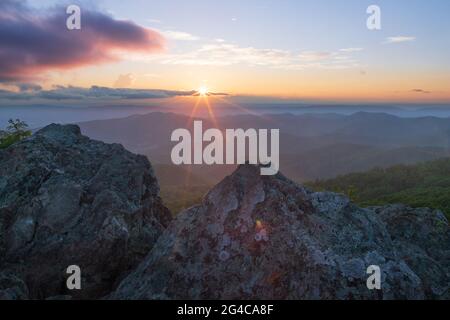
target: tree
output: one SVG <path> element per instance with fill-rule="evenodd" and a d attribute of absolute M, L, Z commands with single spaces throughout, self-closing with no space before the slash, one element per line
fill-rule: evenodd
<path fill-rule="evenodd" d="M 0 149 L 4 149 L 17 142 L 31 135 L 31 131 L 28 130 L 28 126 L 25 122 L 18 119 L 12 120 L 14 119 L 9 119 L 8 124 L 6 130 L 0 130 Z"/>

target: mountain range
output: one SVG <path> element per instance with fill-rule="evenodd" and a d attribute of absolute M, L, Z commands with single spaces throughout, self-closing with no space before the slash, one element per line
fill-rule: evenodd
<path fill-rule="evenodd" d="M 384 168 L 399 164 L 412 164 L 450 156 L 450 118 L 423 117 L 415 118 L 405 118 L 383 113 L 358 112 L 350 115 L 325 113 L 321 114 L 265 114 L 261 115 L 243 114 L 217 117 L 214 123 L 210 118 L 202 119 L 204 128 L 218 127 L 222 129 L 231 128 L 280 129 L 280 169 L 292 179 L 299 182 L 333 178 L 339 175 L 355 172 L 360 172 L 379 167 Z M 143 115 L 137 115 L 118 119 L 102 120 L 79 123 L 83 133 L 92 138 L 111 143 L 120 143 L 130 151 L 145 155 L 151 160 L 164 191 L 169 185 L 172 194 L 176 185 L 185 189 L 185 186 L 209 188 L 237 168 L 233 166 L 193 166 L 185 165 L 177 167 L 172 164 L 170 157 L 171 149 L 176 144 L 169 141 L 172 131 L 179 128 L 191 128 L 192 120 L 189 116 L 171 113 L 155 112 Z"/>

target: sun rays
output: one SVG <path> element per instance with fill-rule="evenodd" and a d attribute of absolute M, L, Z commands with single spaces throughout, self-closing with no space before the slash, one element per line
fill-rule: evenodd
<path fill-rule="evenodd" d="M 193 119 L 194 119 L 199 108 L 202 106 L 206 107 L 208 114 L 209 118 L 213 123 L 216 128 L 219 128 L 217 121 L 216 116 L 214 112 L 213 106 L 210 100 L 211 94 L 208 89 L 207 87 L 201 86 L 194 95 L 196 98 L 196 100 L 191 112 L 189 119 L 189 123 L 192 123 Z"/>
<path fill-rule="evenodd" d="M 264 114 L 260 111 L 246 107 L 232 100 L 232 97 L 228 95 L 211 92 L 207 87 L 201 85 L 190 98 L 189 106 L 193 105 L 192 107 L 188 121 L 187 126 L 193 123 L 196 117 L 208 118 L 213 123 L 216 128 L 220 129 L 218 121 L 221 115 L 232 114 L 236 113 L 243 114 L 248 114 L 257 116 L 269 122 L 273 122 L 274 120 L 270 115 Z M 195 102 L 191 100 L 195 98 Z"/>

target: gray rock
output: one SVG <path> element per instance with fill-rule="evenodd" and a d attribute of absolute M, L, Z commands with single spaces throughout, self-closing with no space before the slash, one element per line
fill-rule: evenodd
<path fill-rule="evenodd" d="M 152 247 L 171 219 L 170 213 L 163 205 L 159 196 L 159 187 L 149 161 L 145 157 L 132 154 L 119 145 L 98 142 L 81 135 L 78 125 L 51 125 L 39 131 L 31 137 L 0 152 L 0 270 L 8 269 L 14 273 L 5 283 L 1 298 L 45 298 L 57 296 L 71 296 L 76 299 L 83 298 L 98 298 L 110 292 L 121 279 L 140 262 Z M 70 265 L 79 265 L 82 273 L 82 290 L 70 291 L 66 289 L 66 268 Z"/>
<path fill-rule="evenodd" d="M 202 204 L 182 212 L 163 233 L 149 254 L 136 270 L 125 278 L 110 298 L 117 299 L 424 299 L 450 299 L 449 287 L 450 277 L 450 242 L 448 221 L 439 212 L 428 209 L 413 209 L 402 206 L 393 206 L 365 209 L 356 206 L 343 196 L 331 193 L 314 193 L 280 175 L 273 177 L 260 176 L 259 168 L 245 164 L 215 187 L 204 199 Z M 368 277 L 367 268 L 373 264 L 379 265 L 382 275 L 381 290 L 368 290 L 366 283 Z"/>
<path fill-rule="evenodd" d="M 26 285 L 22 279 L 18 278 L 15 274 L 15 272 L 6 270 L 2 270 L 0 273 L 0 300 L 26 300 L 29 298 L 29 294 L 28 289 Z"/>

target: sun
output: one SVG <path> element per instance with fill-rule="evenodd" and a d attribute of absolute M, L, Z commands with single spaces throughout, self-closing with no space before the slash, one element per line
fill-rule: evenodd
<path fill-rule="evenodd" d="M 198 94 L 202 96 L 207 96 L 209 92 L 207 87 L 203 86 L 198 89 Z"/>

